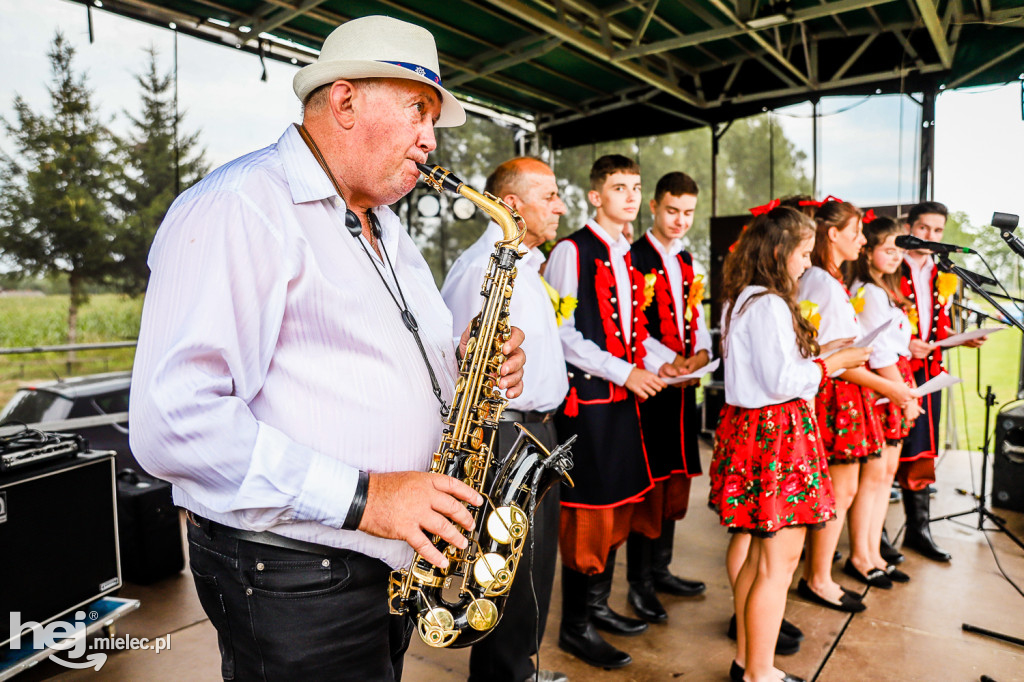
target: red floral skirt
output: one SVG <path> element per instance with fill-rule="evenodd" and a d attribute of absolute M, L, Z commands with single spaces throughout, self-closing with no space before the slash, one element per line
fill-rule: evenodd
<path fill-rule="evenodd" d="M 874 402 L 878 397 L 871 391 L 839 378 L 828 380 L 815 399 L 815 410 L 822 439 L 822 448 L 830 464 L 842 464 L 855 463 L 866 458 L 880 455 L 884 440 L 882 424 L 874 408 Z"/>
<path fill-rule="evenodd" d="M 709 506 L 719 513 L 722 525 L 764 536 L 770 536 L 782 528 L 797 525 L 813 525 L 823 523 L 834 517 L 835 502 L 827 463 L 821 450 L 818 429 L 808 403 L 802 399 L 751 410 L 726 404 L 720 417 L 710 469 Z"/>
<path fill-rule="evenodd" d="M 883 434 L 886 440 L 895 441 L 904 439 L 909 433 L 912 423 L 905 418 L 903 410 L 898 406 L 890 402 L 882 405 L 874 405 L 875 412 L 882 424 Z M 896 365 L 901 377 L 908 387 L 914 387 L 913 374 L 910 365 L 909 359 L 899 355 Z"/>

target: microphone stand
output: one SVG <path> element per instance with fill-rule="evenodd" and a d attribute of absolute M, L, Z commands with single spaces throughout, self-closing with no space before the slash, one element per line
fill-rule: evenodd
<path fill-rule="evenodd" d="M 1007 527 L 1004 519 L 998 516 L 986 506 L 987 496 L 987 481 L 991 418 L 991 409 L 996 403 L 996 397 L 992 390 L 992 386 L 988 385 L 983 399 L 985 403 L 985 421 L 982 454 L 981 487 L 980 494 L 976 496 L 976 505 L 973 509 L 940 516 L 929 521 L 947 520 L 973 514 L 978 514 L 977 530 L 985 532 L 984 523 L 987 518 L 1012 541 L 1024 551 L 1024 541 L 1014 535 Z M 1024 332 L 1024 325 L 1002 307 L 974 278 L 970 272 L 965 270 L 951 261 L 946 253 L 938 254 L 937 266 L 941 271 L 954 273 L 971 289 L 983 297 L 1015 327 Z M 962 622 L 962 629 L 967 632 L 973 632 L 1023 646 L 1024 640 Z M 978 396 L 982 397 L 980 393 L 980 365 L 978 375 Z"/>

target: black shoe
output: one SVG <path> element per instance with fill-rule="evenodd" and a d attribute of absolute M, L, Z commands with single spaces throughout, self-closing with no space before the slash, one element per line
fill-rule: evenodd
<path fill-rule="evenodd" d="M 863 601 L 864 595 L 855 591 L 849 589 L 842 586 L 840 586 L 845 595 L 849 596 L 848 597 L 857 601 Z"/>
<path fill-rule="evenodd" d="M 938 490 L 934 484 L 928 484 L 925 489 L 930 497 L 936 497 Z"/>
<path fill-rule="evenodd" d="M 781 625 L 780 632 L 797 641 L 802 641 L 804 638 L 804 634 L 800 628 L 783 618 Z"/>
<path fill-rule="evenodd" d="M 836 563 L 842 560 L 843 556 L 843 555 L 840 551 L 836 550 L 834 553 L 833 558 L 833 563 Z"/>
<path fill-rule="evenodd" d="M 797 653 L 800 649 L 800 641 L 803 637 L 803 633 L 796 627 L 784 620 L 783 625 L 778 636 L 775 652 L 776 655 L 791 655 Z M 736 640 L 737 634 L 736 630 L 737 626 L 736 617 L 735 613 L 730 620 L 729 626 L 727 630 L 727 635 L 731 640 Z M 799 633 L 799 638 L 788 635 L 786 631 L 787 625 L 794 630 Z"/>
<path fill-rule="evenodd" d="M 602 638 L 590 620 L 588 601 L 591 592 L 590 583 L 594 578 L 562 566 L 562 583 L 563 609 L 558 644 L 559 648 L 579 658 L 590 665 L 607 669 L 620 668 L 629 664 L 633 661 L 628 654 L 616 648 Z"/>
<path fill-rule="evenodd" d="M 896 583 L 906 583 L 910 581 L 910 576 L 892 564 L 889 564 L 885 570 L 886 573 L 890 580 Z"/>
<path fill-rule="evenodd" d="M 616 634 L 625 635 L 637 635 L 643 633 L 649 627 L 645 621 L 632 618 L 614 612 L 608 604 L 614 572 L 615 551 L 611 551 L 606 561 L 606 567 L 603 573 L 589 577 L 587 602 L 590 622 L 599 629 Z"/>
<path fill-rule="evenodd" d="M 663 622 L 668 619 L 668 615 L 656 595 L 653 584 L 649 581 L 635 585 L 630 584 L 627 600 L 639 617 L 647 622 Z"/>
<path fill-rule="evenodd" d="M 882 589 L 892 589 L 893 584 L 884 570 L 878 569 L 872 569 L 866 575 L 861 573 L 853 564 L 849 558 L 845 563 L 842 570 L 846 574 L 870 586 Z"/>
<path fill-rule="evenodd" d="M 892 504 L 900 502 L 902 499 L 902 490 L 898 486 L 894 484 L 890 490 L 889 503 Z"/>
<path fill-rule="evenodd" d="M 905 491 L 903 500 L 907 518 L 907 525 L 906 532 L 903 542 L 903 547 L 913 549 L 927 558 L 940 562 L 947 562 L 951 561 L 951 555 L 940 548 L 935 543 L 930 532 L 930 498 L 927 489 L 918 491 Z"/>
<path fill-rule="evenodd" d="M 743 679 L 745 671 L 743 667 L 738 664 L 734 659 L 730 665 L 729 676 L 730 682 L 743 682 Z"/>
<path fill-rule="evenodd" d="M 675 576 L 667 571 L 663 572 L 655 571 L 653 575 L 653 584 L 655 589 L 660 592 L 677 596 L 688 597 L 697 596 L 705 592 L 706 586 L 704 582 L 695 580 L 691 580 Z"/>
<path fill-rule="evenodd" d="M 905 559 L 904 555 L 897 550 L 892 544 L 884 527 L 883 528 L 880 544 L 880 553 L 883 559 L 889 564 L 901 564 Z"/>
<path fill-rule="evenodd" d="M 845 590 L 842 597 L 836 602 L 831 601 L 815 593 L 809 586 L 805 579 L 801 578 L 798 583 L 797 594 L 806 600 L 816 604 L 842 612 L 853 613 L 858 613 L 863 611 L 867 608 L 862 602 L 849 596 Z"/>

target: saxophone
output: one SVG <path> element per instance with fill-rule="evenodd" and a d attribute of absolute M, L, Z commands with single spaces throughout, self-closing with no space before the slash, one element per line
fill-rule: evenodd
<path fill-rule="evenodd" d="M 433 647 L 466 647 L 482 639 L 498 624 L 531 527 L 534 507 L 548 489 L 563 479 L 573 485 L 566 471 L 573 465 L 569 448 L 575 437 L 550 452 L 526 429 L 517 422 L 518 437 L 506 457 L 497 456 L 493 449 L 500 417 L 508 402 L 496 387 L 498 371 L 505 358 L 500 349 L 512 333 L 508 320 L 520 244 L 525 236 L 525 223 L 515 210 L 493 195 L 474 191 L 444 168 L 417 164 L 429 186 L 440 192 L 442 188 L 462 195 L 484 210 L 502 229 L 504 238 L 496 243 L 482 288 L 483 308 L 473 323 L 450 409 L 443 415 L 445 426 L 441 443 L 432 459 L 430 471 L 458 478 L 476 490 L 485 499 L 480 507 L 467 506 L 475 521 L 474 531 L 465 533 L 469 545 L 462 551 L 435 535 L 430 540 L 450 560 L 447 569 L 436 568 L 416 553 L 409 567 L 392 572 L 389 584 L 389 606 L 392 614 L 414 617 L 421 640 Z"/>

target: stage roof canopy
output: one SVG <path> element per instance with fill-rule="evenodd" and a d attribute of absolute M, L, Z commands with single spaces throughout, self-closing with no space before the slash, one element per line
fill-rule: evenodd
<path fill-rule="evenodd" d="M 84 4 L 162 25 L 174 24 L 179 31 L 301 65 L 313 61 L 324 38 L 340 23 L 359 16 L 382 13 L 427 27 L 437 40 L 444 85 L 467 99 L 533 120 L 557 147 L 668 132 L 712 124 L 827 95 L 913 92 L 1009 82 L 1024 72 L 1024 0 L 599 0 L 167 0 L 77 0 Z"/>

